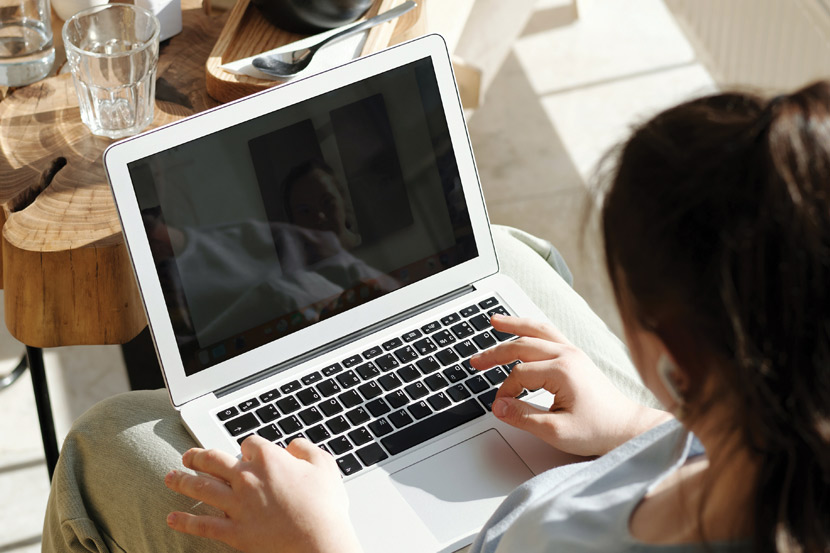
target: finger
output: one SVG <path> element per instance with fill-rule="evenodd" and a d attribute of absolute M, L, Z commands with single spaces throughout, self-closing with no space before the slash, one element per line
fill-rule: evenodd
<path fill-rule="evenodd" d="M 497 330 L 520 336 L 524 336 L 552 341 L 567 345 L 571 345 L 570 341 L 555 326 L 548 322 L 528 318 L 524 318 L 495 314 L 490 319 L 491 324 Z"/>
<path fill-rule="evenodd" d="M 230 537 L 233 523 L 230 519 L 213 516 L 203 515 L 194 515 L 189 513 L 179 512 L 172 512 L 167 517 L 167 523 L 170 528 L 180 532 L 222 541 L 227 543 L 227 539 Z"/>
<path fill-rule="evenodd" d="M 184 466 L 193 470 L 215 476 L 225 481 L 230 481 L 237 470 L 237 466 L 238 462 L 236 458 L 225 452 L 214 449 L 210 449 L 192 448 L 184 453 L 182 460 Z"/>
<path fill-rule="evenodd" d="M 514 361 L 530 362 L 556 358 L 566 346 L 559 343 L 543 339 L 527 337 L 522 337 L 515 340 L 505 342 L 475 355 L 470 359 L 471 367 L 480 370 L 485 370 L 493 366 L 507 364 Z"/>
<path fill-rule="evenodd" d="M 492 411 L 496 417 L 510 425 L 529 432 L 543 439 L 550 438 L 554 428 L 553 423 L 557 415 L 548 411 L 539 409 L 522 400 L 508 397 L 497 397 L 492 406 Z"/>
<path fill-rule="evenodd" d="M 232 496 L 232 490 L 226 483 L 210 476 L 194 475 L 174 470 L 166 474 L 164 482 L 167 487 L 173 491 L 224 510 L 229 500 Z"/>
<path fill-rule="evenodd" d="M 513 398 L 519 395 L 524 389 L 533 390 L 543 388 L 555 395 L 559 387 L 556 377 L 557 371 L 554 363 L 550 360 L 516 364 L 499 388 L 496 397 Z"/>
<path fill-rule="evenodd" d="M 267 449 L 274 447 L 280 448 L 268 440 L 258 435 L 254 434 L 244 440 L 240 447 L 243 461 L 252 461 L 262 456 Z"/>
<path fill-rule="evenodd" d="M 297 458 L 308 462 L 314 465 L 321 466 L 326 464 L 333 459 L 331 455 L 327 453 L 307 439 L 303 438 L 298 438 L 291 441 L 286 448 L 287 451 Z"/>

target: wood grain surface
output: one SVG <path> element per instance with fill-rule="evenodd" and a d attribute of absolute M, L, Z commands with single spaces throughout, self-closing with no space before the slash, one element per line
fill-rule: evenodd
<path fill-rule="evenodd" d="M 117 214 L 101 161 L 103 150 L 113 141 L 92 135 L 81 121 L 74 87 L 70 75 L 60 75 L 14 91 L 0 103 L 0 212 L 2 263 L 0 267 L 5 299 L 5 321 L 11 334 L 28 345 L 43 347 L 83 344 L 118 344 L 131 340 L 147 324 L 122 236 Z M 202 11 L 200 2 L 183 1 L 183 32 L 163 44 L 159 61 L 154 126 L 159 126 L 217 105 L 205 92 L 205 63 L 224 23 L 224 17 L 210 17 Z"/>

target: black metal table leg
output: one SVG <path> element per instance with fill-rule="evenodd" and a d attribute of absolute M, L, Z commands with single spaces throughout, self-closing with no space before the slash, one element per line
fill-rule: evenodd
<path fill-rule="evenodd" d="M 49 478 L 52 478 L 59 454 L 56 434 L 43 361 L 43 354 L 40 348 L 26 346 L 27 357 L 30 370 L 41 431 Z"/>

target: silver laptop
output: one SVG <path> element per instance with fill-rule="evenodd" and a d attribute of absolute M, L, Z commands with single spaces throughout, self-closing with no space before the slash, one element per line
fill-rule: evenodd
<path fill-rule="evenodd" d="M 286 84 L 120 142 L 106 149 L 104 161 L 171 400 L 191 434 L 203 446 L 239 454 L 239 443 L 253 432 L 283 446 L 301 435 L 335 456 L 351 499 L 351 517 L 366 551 L 452 551 L 468 544 L 505 495 L 538 472 L 572 460 L 532 437 L 502 424 L 488 411 L 497 389 L 513 367 L 509 365 L 478 373 L 467 364 L 470 355 L 513 337 L 492 330 L 488 317 L 495 312 L 542 318 L 542 314 L 510 279 L 501 275 L 448 53 L 442 37 L 432 34 L 308 78 Z M 553 398 L 539 391 L 525 399 L 547 407 Z"/>

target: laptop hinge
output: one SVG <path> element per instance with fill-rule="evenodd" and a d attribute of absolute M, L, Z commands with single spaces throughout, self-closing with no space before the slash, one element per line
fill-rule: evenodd
<path fill-rule="evenodd" d="M 475 291 L 474 286 L 468 285 L 434 299 L 408 310 L 352 333 L 276 365 L 266 370 L 237 381 L 214 392 L 217 398 L 223 397 L 278 373 L 307 361 L 323 355 L 343 346 L 356 341 L 427 311 L 437 306 Z"/>

